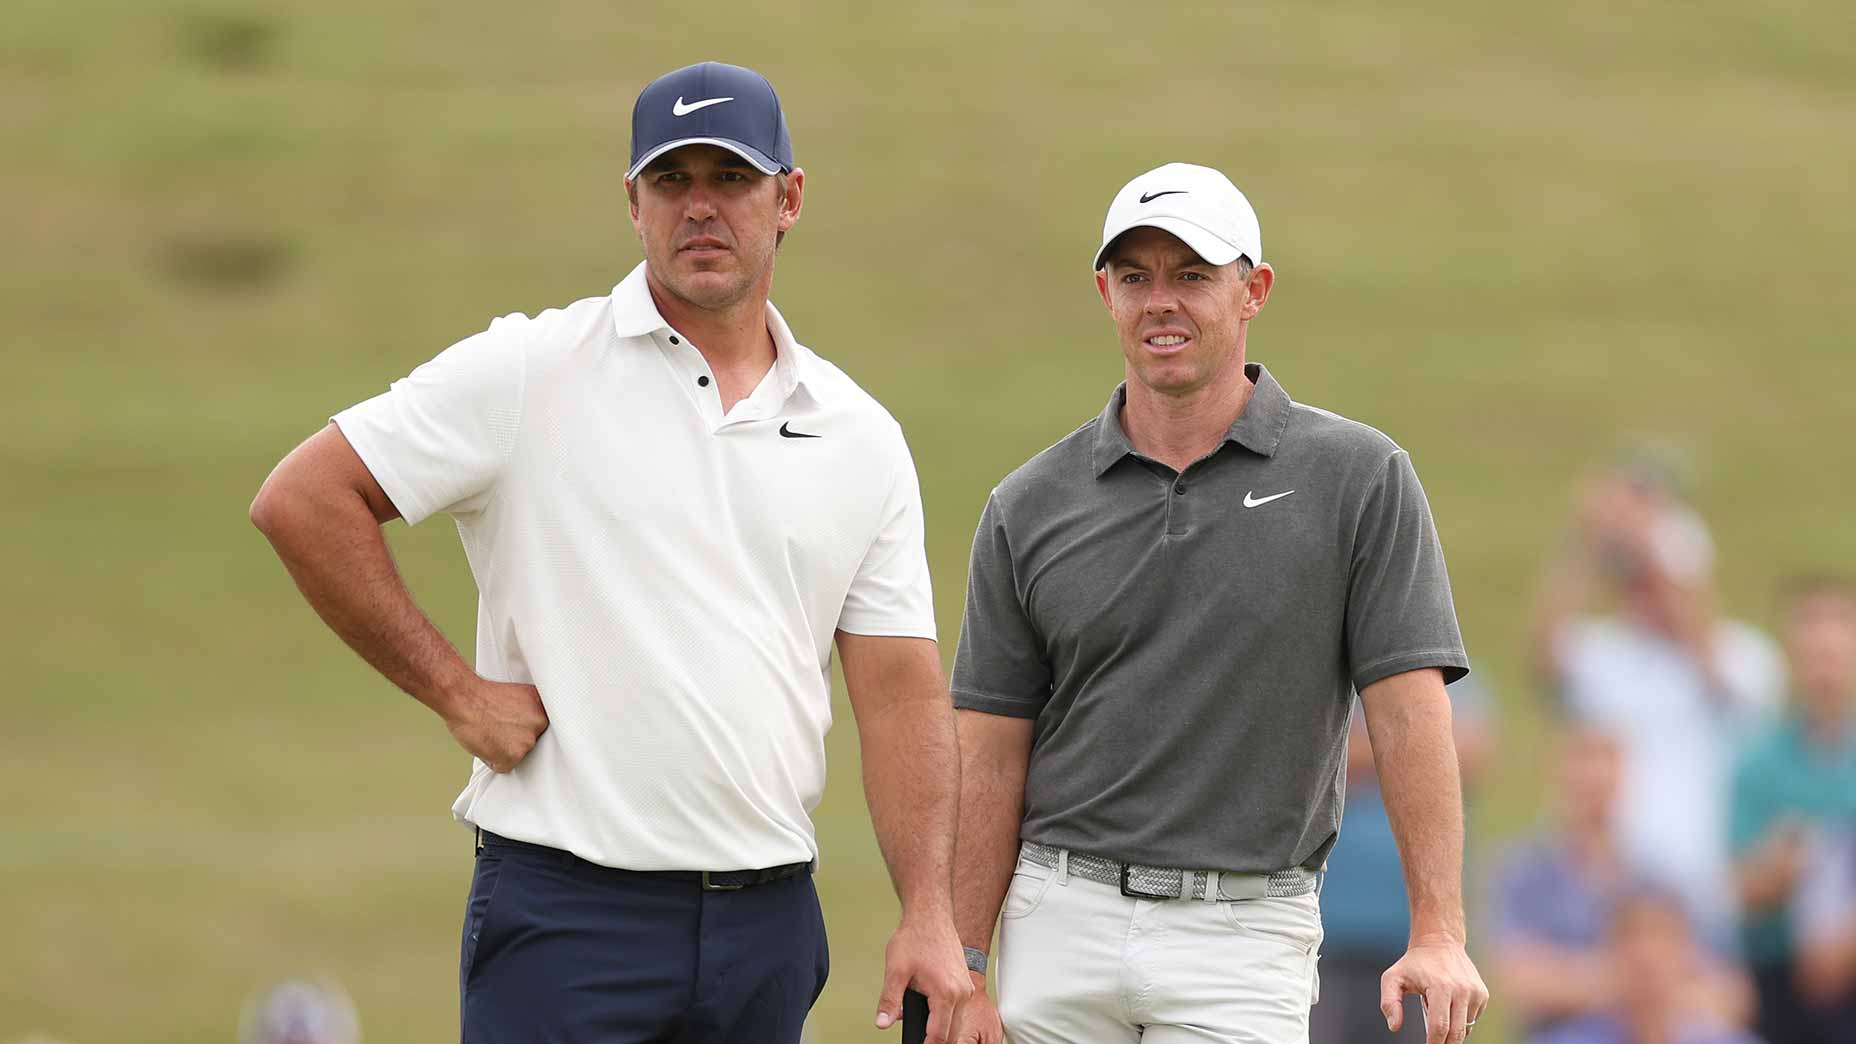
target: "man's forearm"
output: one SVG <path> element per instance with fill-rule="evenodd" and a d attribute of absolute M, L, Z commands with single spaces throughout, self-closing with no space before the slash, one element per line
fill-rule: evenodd
<path fill-rule="evenodd" d="M 865 792 L 876 836 L 898 894 L 905 920 L 918 916 L 951 916 L 952 863 L 958 795 L 959 758 L 952 710 L 944 691 L 894 703 L 873 720 L 859 722 Z"/>
<path fill-rule="evenodd" d="M 1451 709 L 1437 671 L 1413 671 L 1370 686 L 1364 701 L 1384 802 L 1401 855 L 1411 910 L 1413 940 L 1441 933 L 1463 944 L 1467 940 L 1461 885 L 1464 830 L 1461 785 L 1451 728 Z"/>
<path fill-rule="evenodd" d="M 986 716 L 962 711 L 959 718 L 962 760 L 958 839 L 955 855 L 954 890 L 955 925 L 964 946 L 990 952 L 995 925 L 1010 884 L 1019 849 L 1026 777 L 1024 758 L 1001 756 L 981 741 L 976 733 L 987 725 Z"/>
<path fill-rule="evenodd" d="M 375 516 L 361 494 L 343 491 L 307 492 L 274 486 L 275 475 L 253 506 L 252 519 L 269 540 L 309 604 L 337 635 L 391 682 L 441 713 L 445 696 L 456 679 L 472 671 L 457 652 L 417 606 L 394 565 Z"/>

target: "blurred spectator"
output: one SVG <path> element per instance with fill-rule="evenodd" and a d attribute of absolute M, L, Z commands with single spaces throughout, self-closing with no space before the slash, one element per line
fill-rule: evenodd
<path fill-rule="evenodd" d="M 1820 844 L 1820 857 L 1807 872 L 1792 907 L 1791 929 L 1797 942 L 1797 988 L 1803 1003 L 1824 1012 L 1821 1039 L 1840 1042 L 1856 1041 L 1856 822 Z"/>
<path fill-rule="evenodd" d="M 1568 1022 L 1534 1039 L 1539 1044 L 1758 1044 L 1758 1039 L 1720 1019 L 1717 1013 L 1695 1007 L 1695 978 L 1708 958 L 1693 936 L 1684 901 L 1673 894 L 1646 890 L 1622 898 L 1614 912 L 1607 957 L 1616 981 L 1617 1002 L 1613 1011 Z"/>
<path fill-rule="evenodd" d="M 1407 996 L 1406 1022 L 1398 1035 L 1388 1035 L 1379 1007 L 1381 974 L 1404 954 L 1409 941 L 1409 911 L 1399 853 L 1380 793 L 1363 715 L 1356 706 L 1348 742 L 1345 804 L 1339 840 L 1330 854 L 1320 896 L 1325 936 L 1320 964 L 1321 998 L 1311 1011 L 1310 1044 L 1349 1044 L 1369 1040 L 1424 1042 L 1425 1026 L 1417 996 Z M 1473 676 L 1450 685 L 1455 741 L 1466 793 L 1486 763 L 1490 737 L 1485 723 L 1489 700 Z"/>
<path fill-rule="evenodd" d="M 1493 881 L 1490 932 L 1498 993 L 1529 1041 L 1557 1040 L 1553 1031 L 1618 1010 L 1628 983 L 1608 942 L 1616 909 L 1624 897 L 1645 888 L 1616 843 L 1614 812 L 1623 770 L 1620 744 L 1609 733 L 1575 726 L 1562 737 L 1557 763 L 1555 824 L 1516 848 Z M 1721 1024 L 1743 1023 L 1751 1008 L 1750 992 L 1740 976 L 1713 960 L 1699 960 L 1686 980 L 1692 993 L 1687 1009 L 1705 1013 Z"/>
<path fill-rule="evenodd" d="M 1783 666 L 1774 644 L 1748 625 L 1717 618 L 1712 580 L 1713 547 L 1704 523 L 1679 497 L 1672 467 L 1640 456 L 1594 478 L 1584 490 L 1567 550 L 1550 566 L 1537 607 L 1534 638 L 1535 661 L 1571 718 L 1610 731 L 1624 742 L 1624 773 L 1616 829 L 1626 859 L 1684 898 L 1710 944 L 1724 950 L 1735 946 L 1736 901 L 1725 830 L 1734 744 L 1759 717 L 1777 705 L 1783 686 Z M 1616 612 L 1590 616 L 1589 602 L 1603 593 L 1615 598 Z"/>
<path fill-rule="evenodd" d="M 241 1021 L 239 1038 L 242 1044 L 360 1044 L 360 1033 L 355 1008 L 345 992 L 335 983 L 292 980 L 280 983 L 254 997 L 246 1004 Z"/>
<path fill-rule="evenodd" d="M 1802 879 L 1814 862 L 1839 862 L 1827 856 L 1829 836 L 1856 819 L 1856 588 L 1843 581 L 1820 579 L 1796 585 L 1786 602 L 1785 635 L 1794 681 L 1793 698 L 1785 714 L 1754 735 L 1742 751 L 1734 779 L 1731 831 L 1743 917 L 1744 947 L 1759 991 L 1759 1031 L 1773 1044 L 1841 1044 L 1856 1040 L 1856 1027 L 1845 1021 L 1847 998 L 1834 994 L 1808 998 L 1801 994 L 1797 951 L 1789 915 Z"/>

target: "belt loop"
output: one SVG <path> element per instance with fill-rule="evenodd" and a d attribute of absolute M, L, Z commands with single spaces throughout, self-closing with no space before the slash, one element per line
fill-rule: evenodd
<path fill-rule="evenodd" d="M 1057 883 L 1061 886 L 1067 887 L 1069 876 L 1069 859 L 1070 851 L 1066 849 L 1058 849 L 1058 860 L 1056 869 Z"/>
<path fill-rule="evenodd" d="M 1221 871 L 1212 870 L 1206 872 L 1205 887 L 1203 898 L 1205 902 L 1218 902 L 1221 898 Z"/>

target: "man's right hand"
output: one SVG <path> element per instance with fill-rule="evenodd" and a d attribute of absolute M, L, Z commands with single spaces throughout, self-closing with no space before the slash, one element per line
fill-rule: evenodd
<path fill-rule="evenodd" d="M 952 1040 L 954 1044 L 1003 1044 L 1004 1034 L 1001 1017 L 987 992 L 985 976 L 970 971 L 975 990 L 960 1008 L 957 1017 L 957 1028 Z"/>
<path fill-rule="evenodd" d="M 495 773 L 508 773 L 526 757 L 549 726 L 549 719 L 537 688 L 529 684 L 497 682 L 475 676 L 449 697 L 441 714 L 449 731 L 459 745 L 489 766 Z"/>

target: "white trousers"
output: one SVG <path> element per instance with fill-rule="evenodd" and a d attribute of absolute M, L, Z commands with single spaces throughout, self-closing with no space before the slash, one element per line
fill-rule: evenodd
<path fill-rule="evenodd" d="M 1133 899 L 1120 894 L 1119 888 L 1070 876 L 1066 867 L 1047 868 L 1020 858 L 1004 905 L 998 967 L 999 1008 L 1009 1044 L 1308 1044 L 1310 1007 L 1318 996 L 1317 952 L 1322 938 L 1318 896 L 1227 901 Z"/>

